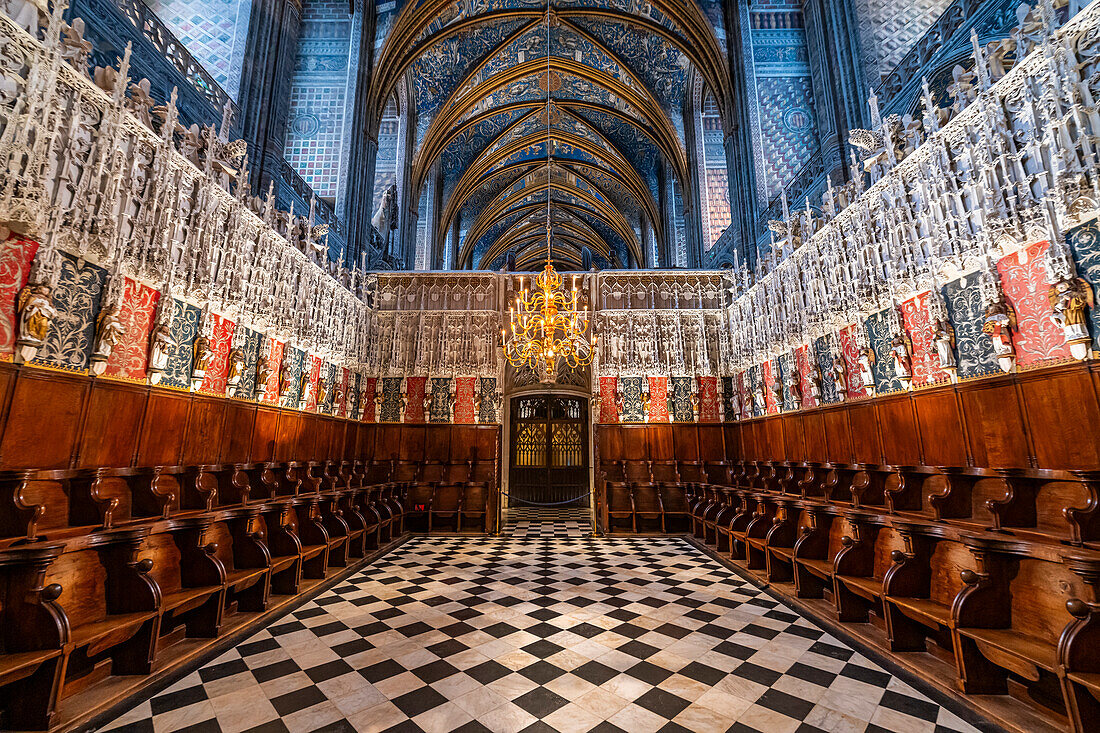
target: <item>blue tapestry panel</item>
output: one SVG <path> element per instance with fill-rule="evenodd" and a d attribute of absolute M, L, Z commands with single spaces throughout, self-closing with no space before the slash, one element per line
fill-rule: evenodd
<path fill-rule="evenodd" d="M 669 392 L 671 403 L 671 415 L 674 422 L 683 423 L 694 423 L 694 413 L 692 405 L 692 386 L 693 378 L 689 376 L 675 376 L 670 378 L 669 385 Z"/>
<path fill-rule="evenodd" d="M 361 374 L 352 371 L 349 375 L 347 402 L 347 417 L 357 421 L 360 417 L 360 384 Z"/>
<path fill-rule="evenodd" d="M 822 336 L 813 342 L 813 351 L 821 377 L 821 390 L 823 403 L 834 403 L 838 401 L 838 394 L 832 370 L 832 353 L 828 337 Z"/>
<path fill-rule="evenodd" d="M 497 381 L 495 377 L 480 377 L 479 389 L 481 398 L 478 419 L 479 423 L 484 424 L 494 424 L 498 422 L 498 410 L 496 394 Z"/>
<path fill-rule="evenodd" d="M 237 324 L 235 335 L 244 356 L 243 370 L 238 389 L 239 397 L 246 399 L 251 399 L 255 393 L 256 381 L 256 373 L 259 356 L 259 352 L 262 335 L 258 332 Z"/>
<path fill-rule="evenodd" d="M 403 378 L 399 377 L 383 377 L 382 382 L 382 398 L 378 418 L 378 422 L 401 422 L 401 394 Z"/>
<path fill-rule="evenodd" d="M 622 422 L 645 422 L 646 415 L 642 391 L 646 377 L 620 377 L 619 384 L 623 407 Z"/>
<path fill-rule="evenodd" d="M 1098 305 L 1090 309 L 1090 321 L 1094 348 L 1098 346 L 1098 339 L 1100 339 L 1100 221 L 1095 219 L 1068 231 L 1067 239 L 1077 264 L 1078 274 L 1092 286 L 1094 294 L 1094 300 Z"/>
<path fill-rule="evenodd" d="M 285 347 L 283 363 L 285 367 L 284 373 L 289 385 L 283 404 L 287 406 L 297 407 L 301 394 L 301 375 L 306 359 L 306 351 L 289 346 Z"/>
<path fill-rule="evenodd" d="M 201 314 L 201 308 L 173 299 L 170 330 L 176 345 L 169 358 L 161 385 L 189 389 L 192 366 L 194 341 L 198 333 Z"/>
<path fill-rule="evenodd" d="M 879 394 L 903 391 L 904 387 L 896 376 L 893 361 L 891 355 L 891 343 L 895 335 L 893 329 L 889 310 L 884 310 L 869 316 L 866 322 L 866 327 L 872 349 L 875 355 L 875 360 L 873 367 L 876 389 Z"/>
<path fill-rule="evenodd" d="M 107 272 L 103 268 L 87 263 L 79 267 L 75 258 L 61 252 L 61 269 L 58 284 L 53 293 L 53 303 L 58 312 L 50 323 L 46 339 L 38 353 L 35 362 L 73 371 L 86 371 L 95 336 L 95 323 L 99 308 Z"/>
<path fill-rule="evenodd" d="M 958 368 L 958 375 L 960 379 L 972 378 L 1000 373 L 990 338 L 983 333 L 983 309 L 977 281 L 978 275 L 974 273 L 963 278 L 947 283 L 942 290 L 949 317 L 955 331 Z"/>
<path fill-rule="evenodd" d="M 450 423 L 451 393 L 452 377 L 443 378 L 431 378 L 429 390 L 429 422 L 436 423 Z"/>

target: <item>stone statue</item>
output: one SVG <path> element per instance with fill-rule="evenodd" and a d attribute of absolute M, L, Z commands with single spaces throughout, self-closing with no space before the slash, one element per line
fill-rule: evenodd
<path fill-rule="evenodd" d="M 981 276 L 979 283 L 982 300 L 985 304 L 983 316 L 983 333 L 990 338 L 994 353 L 1002 370 L 1010 373 L 1015 366 L 1015 354 L 1010 331 L 1016 328 L 1017 321 L 1015 312 L 1011 304 L 1007 302 L 999 285 L 989 270 Z"/>
<path fill-rule="evenodd" d="M 1060 279 L 1049 287 L 1048 294 L 1050 304 L 1053 311 L 1051 320 L 1062 329 L 1066 342 L 1070 347 L 1073 357 L 1079 360 L 1085 359 L 1088 355 L 1091 340 L 1088 330 L 1087 309 L 1095 306 L 1095 299 L 1091 286 L 1083 279 L 1078 277 Z"/>
<path fill-rule="evenodd" d="M 868 346 L 859 350 L 858 359 L 861 381 L 864 389 L 869 396 L 873 396 L 875 392 L 875 384 L 873 368 L 876 358 L 873 350 Z"/>
<path fill-rule="evenodd" d="M 954 351 L 956 343 L 955 331 L 949 320 L 940 318 L 933 321 L 933 343 L 936 350 L 939 367 L 950 375 L 953 383 L 957 378 L 957 362 Z"/>
<path fill-rule="evenodd" d="M 257 366 L 257 376 L 255 388 L 257 399 L 266 399 L 269 379 L 274 371 L 268 359 L 264 358 L 259 358 Z"/>
<path fill-rule="evenodd" d="M 149 354 L 147 371 L 149 382 L 154 385 L 160 382 L 167 367 L 168 362 L 177 344 L 172 336 L 168 325 L 163 323 L 157 323 L 151 331 L 149 339 Z"/>
<path fill-rule="evenodd" d="M 842 355 L 838 353 L 833 355 L 831 366 L 831 372 L 837 399 L 840 403 L 846 400 L 848 388 L 847 381 L 847 367 Z"/>
<path fill-rule="evenodd" d="M 893 363 L 895 376 L 907 389 L 912 385 L 912 368 L 911 345 L 907 335 L 903 332 L 895 336 L 891 343 L 891 356 Z"/>
<path fill-rule="evenodd" d="M 57 313 L 52 303 L 52 289 L 47 283 L 30 283 L 19 292 L 17 304 L 19 324 L 15 355 L 17 361 L 26 362 L 32 361 L 47 337 L 50 324 Z"/>
<path fill-rule="evenodd" d="M 383 193 L 379 204 L 371 221 L 374 230 L 378 233 L 382 240 L 380 246 L 382 252 L 387 252 L 390 242 L 391 230 L 396 228 L 396 184 L 391 184 Z"/>
<path fill-rule="evenodd" d="M 97 319 L 96 336 L 92 353 L 90 359 L 90 368 L 92 373 L 98 376 L 103 374 L 106 368 L 114 347 L 120 342 L 125 332 L 125 328 L 119 316 L 119 310 L 116 305 L 112 304 L 102 308 Z"/>
<path fill-rule="evenodd" d="M 324 377 L 319 377 L 315 390 L 316 392 L 316 403 L 319 409 L 324 405 L 328 392 Z"/>
<path fill-rule="evenodd" d="M 213 357 L 213 353 L 209 339 L 205 336 L 201 334 L 196 339 L 193 348 L 194 359 L 191 378 L 191 387 L 193 391 L 200 389 L 205 377 L 208 368 Z"/>
<path fill-rule="evenodd" d="M 244 372 L 245 360 L 245 356 L 243 350 L 238 347 L 232 349 L 228 355 L 227 364 L 227 387 L 235 394 Z"/>
<path fill-rule="evenodd" d="M 803 397 L 800 382 L 799 375 L 793 368 L 788 375 L 787 384 L 787 392 L 790 398 L 790 402 L 794 410 L 799 410 L 802 406 Z"/>
<path fill-rule="evenodd" d="M 809 395 L 814 405 L 822 405 L 821 376 L 818 366 L 811 363 L 807 380 L 809 387 Z"/>

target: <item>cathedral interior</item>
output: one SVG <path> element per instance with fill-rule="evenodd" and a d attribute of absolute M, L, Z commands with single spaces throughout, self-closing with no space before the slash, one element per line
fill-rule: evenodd
<path fill-rule="evenodd" d="M 0 731 L 156 733 L 472 732 L 1100 732 L 1100 0 L 0 0 L 0 651 Z"/>

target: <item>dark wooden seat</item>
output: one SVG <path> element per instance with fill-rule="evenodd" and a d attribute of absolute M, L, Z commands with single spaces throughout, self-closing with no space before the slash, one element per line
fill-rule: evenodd
<path fill-rule="evenodd" d="M 143 544 L 140 551 L 141 558 L 151 560 L 152 564 L 150 574 L 162 591 L 160 635 L 163 637 L 182 624 L 187 636 L 212 638 L 217 636 L 222 623 L 225 589 L 225 568 L 215 556 L 216 548 L 207 541 L 206 534 L 214 519 L 209 515 L 169 520 L 167 533 L 151 535 Z"/>
<path fill-rule="evenodd" d="M 300 558 L 301 556 L 302 578 L 315 580 L 325 578 L 329 562 L 330 537 L 319 517 L 319 496 L 302 495 L 288 501 L 285 526 L 295 534 L 301 545 Z"/>
<path fill-rule="evenodd" d="M 690 509 L 685 488 L 682 484 L 674 486 L 666 484 L 659 487 L 659 491 L 664 523 L 664 532 L 687 532 L 690 526 Z"/>
<path fill-rule="evenodd" d="M 664 511 L 662 504 L 659 485 L 652 483 L 639 483 L 632 486 L 635 531 L 644 530 L 665 532 Z"/>
<path fill-rule="evenodd" d="M 6 728 L 44 730 L 54 722 L 63 669 L 63 648 L 69 640 L 69 630 L 64 611 L 56 602 L 64 590 L 60 585 L 44 583 L 48 568 L 62 553 L 64 544 L 36 543 L 0 550 L 0 708 Z"/>
<path fill-rule="evenodd" d="M 434 489 L 429 505 L 428 531 L 444 528 L 457 532 L 460 528 L 464 494 L 461 484 L 438 484 Z"/>
<path fill-rule="evenodd" d="M 272 593 L 282 595 L 296 595 L 299 589 L 302 576 L 303 546 L 297 535 L 289 524 L 292 509 L 289 500 L 276 500 L 262 505 L 256 531 L 260 533 L 262 540 L 270 552 L 271 572 L 270 588 Z"/>
<path fill-rule="evenodd" d="M 634 513 L 633 494 L 630 485 L 623 483 L 607 483 L 606 488 L 608 525 L 607 529 L 612 532 L 625 530 L 632 532 L 637 532 Z"/>
<path fill-rule="evenodd" d="M 430 517 L 433 499 L 436 492 L 436 486 L 416 483 L 408 489 L 408 501 L 404 519 L 406 527 L 412 532 L 430 532 Z"/>
<path fill-rule="evenodd" d="M 482 482 L 467 482 L 461 485 L 463 494 L 461 514 L 460 531 L 469 531 L 488 532 L 487 520 L 488 516 L 489 488 L 487 484 Z"/>
<path fill-rule="evenodd" d="M 270 551 L 264 542 L 260 527 L 260 506 L 236 508 L 221 513 L 219 520 L 213 523 L 207 533 L 207 541 L 215 544 L 215 556 L 223 565 L 226 577 L 226 598 L 227 610 L 237 610 L 252 612 L 260 612 L 266 610 L 270 591 L 272 558 Z"/>

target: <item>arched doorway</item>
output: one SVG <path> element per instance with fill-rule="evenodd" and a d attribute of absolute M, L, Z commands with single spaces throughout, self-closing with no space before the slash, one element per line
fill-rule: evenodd
<path fill-rule="evenodd" d="M 589 506 L 588 403 L 583 397 L 555 395 L 525 395 L 512 398 L 511 417 L 509 489 L 510 506 L 523 506 L 526 502 L 583 508 Z"/>

